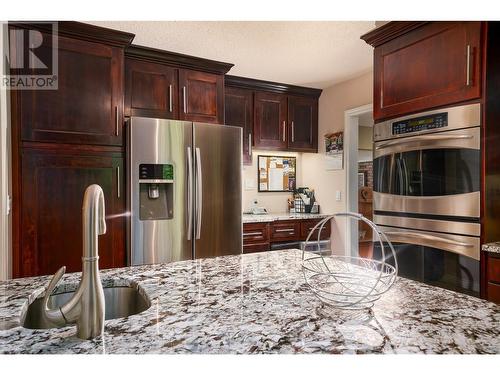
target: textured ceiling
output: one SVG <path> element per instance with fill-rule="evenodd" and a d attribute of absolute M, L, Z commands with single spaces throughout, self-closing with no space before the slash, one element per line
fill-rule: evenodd
<path fill-rule="evenodd" d="M 243 21 L 239 22 L 163 21 L 146 22 L 148 21 L 104 21 L 91 23 L 137 34 L 133 43 L 236 64 L 228 74 L 300 85 L 322 88 L 360 75 L 372 69 L 372 48 L 358 37 L 375 27 L 375 22 L 341 21 L 321 22 Z"/>

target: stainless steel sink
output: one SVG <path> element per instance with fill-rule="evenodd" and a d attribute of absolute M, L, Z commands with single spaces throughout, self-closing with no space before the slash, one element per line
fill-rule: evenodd
<path fill-rule="evenodd" d="M 146 310 L 151 306 L 150 300 L 134 288 L 133 287 L 103 287 L 105 300 L 105 320 L 115 319 L 137 314 Z M 42 313 L 43 305 L 43 298 L 38 298 L 29 305 L 25 315 L 21 318 L 22 326 L 31 329 L 45 329 L 59 327 L 44 318 Z M 48 301 L 48 307 L 52 309 L 63 305 L 70 300 L 74 292 L 64 292 L 66 293 L 53 294 Z"/>

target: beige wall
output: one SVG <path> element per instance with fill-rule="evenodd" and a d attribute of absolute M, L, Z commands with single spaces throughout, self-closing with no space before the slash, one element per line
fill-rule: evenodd
<path fill-rule="evenodd" d="M 242 200 L 244 212 L 250 207 L 254 199 L 258 199 L 258 205 L 266 208 L 269 212 L 276 213 L 282 213 L 287 211 L 287 198 L 291 197 L 291 193 L 273 192 L 265 192 L 259 193 L 257 187 L 257 155 L 272 155 L 293 156 L 297 157 L 297 168 L 296 172 L 297 184 L 298 187 L 302 186 L 302 154 L 289 152 L 277 152 L 253 150 L 252 165 L 244 166 L 242 179 L 243 191 Z M 248 187 L 248 184 L 253 185 L 252 187 Z"/>
<path fill-rule="evenodd" d="M 325 171 L 324 160 L 325 145 L 323 136 L 327 133 L 344 130 L 344 111 L 371 103 L 373 90 L 373 73 L 369 72 L 357 78 L 334 85 L 324 90 L 319 101 L 319 154 L 302 154 L 302 184 L 315 189 L 317 199 L 321 208 L 321 212 L 328 213 L 340 212 L 346 209 L 345 193 L 346 181 L 345 165 L 343 170 Z M 336 191 L 341 191 L 341 201 L 337 202 L 334 197 Z"/>

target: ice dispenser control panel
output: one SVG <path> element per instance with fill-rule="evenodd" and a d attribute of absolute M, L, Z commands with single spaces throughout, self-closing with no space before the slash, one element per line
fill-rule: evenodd
<path fill-rule="evenodd" d="M 174 214 L 173 207 L 174 171 L 174 166 L 171 164 L 140 164 L 139 168 L 140 216 L 140 220 L 165 220 L 172 219 Z"/>

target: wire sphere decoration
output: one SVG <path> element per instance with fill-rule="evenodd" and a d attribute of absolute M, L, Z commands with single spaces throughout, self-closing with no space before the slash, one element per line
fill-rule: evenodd
<path fill-rule="evenodd" d="M 392 244 L 384 233 L 374 223 L 358 213 L 347 212 L 330 215 L 318 222 L 311 230 L 306 239 L 302 254 L 302 268 L 305 281 L 310 290 L 325 304 L 335 308 L 350 310 L 370 309 L 379 298 L 391 288 L 397 278 L 398 270 L 398 265 L 394 248 Z M 325 224 L 331 220 L 335 221 L 339 217 L 365 222 L 373 231 L 373 242 L 380 242 L 381 256 L 380 260 L 351 256 L 323 255 L 320 246 L 321 233 Z M 388 263 L 389 257 L 393 258 L 394 265 Z M 317 240 L 311 239 L 317 230 Z M 313 252 L 308 251 L 311 247 Z"/>

